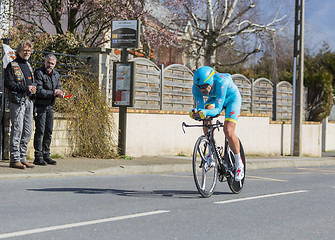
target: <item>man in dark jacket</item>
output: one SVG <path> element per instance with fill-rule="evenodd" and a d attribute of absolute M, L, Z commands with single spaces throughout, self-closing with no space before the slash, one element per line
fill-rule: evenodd
<path fill-rule="evenodd" d="M 33 44 L 28 40 L 22 40 L 19 44 L 16 50 L 16 59 L 8 64 L 5 70 L 4 77 L 4 84 L 8 92 L 9 105 L 11 122 L 10 145 L 10 167 L 20 169 L 31 168 L 35 165 L 30 163 L 26 160 L 27 156 L 28 144 L 31 137 L 33 125 L 33 103 L 32 98 L 36 91 L 36 87 L 34 85 L 33 71 L 28 61 L 33 50 Z"/>
<path fill-rule="evenodd" d="M 56 96 L 57 97 L 64 98 L 64 94 L 62 90 L 61 91 L 60 77 L 59 73 L 54 69 L 57 59 L 54 55 L 50 54 L 45 59 L 44 66 L 34 71 L 35 80 L 37 85 L 36 99 L 35 102 L 35 129 L 34 142 L 35 156 L 34 165 L 40 165 L 45 166 L 48 164 L 52 165 L 56 165 L 56 161 L 52 160 L 50 156 L 50 148 L 53 130 L 54 114 L 53 106 L 54 106 Z"/>

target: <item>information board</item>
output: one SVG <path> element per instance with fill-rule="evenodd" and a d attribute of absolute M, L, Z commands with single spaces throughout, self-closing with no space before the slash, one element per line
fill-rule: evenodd
<path fill-rule="evenodd" d="M 112 35 L 111 48 L 138 48 L 139 46 L 139 40 L 140 32 L 139 34 L 140 26 L 140 21 L 138 20 L 119 20 L 115 21 L 112 21 Z"/>
<path fill-rule="evenodd" d="M 112 103 L 113 107 L 122 106 L 132 107 L 133 105 L 134 79 L 135 73 L 134 62 L 128 62 L 124 63 L 120 62 L 114 62 L 113 65 L 113 84 Z"/>

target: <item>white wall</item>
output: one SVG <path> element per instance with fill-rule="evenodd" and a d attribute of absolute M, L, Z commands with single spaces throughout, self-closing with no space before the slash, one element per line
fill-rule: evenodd
<path fill-rule="evenodd" d="M 126 155 L 136 157 L 142 156 L 183 155 L 191 156 L 193 151 L 194 144 L 199 136 L 202 134 L 202 128 L 185 128 L 185 135 L 182 130 L 182 122 L 189 124 L 201 124 L 191 119 L 188 115 L 174 114 L 127 113 Z M 251 155 L 290 155 L 291 149 L 291 125 L 277 122 L 270 122 L 270 117 L 254 116 L 241 116 L 237 125 L 236 131 L 243 144 L 246 154 Z M 303 124 L 302 131 L 302 155 L 321 157 L 321 134 L 322 128 L 321 124 Z M 55 121 L 53 137 L 51 148 L 51 154 L 58 154 L 63 156 L 67 156 L 71 150 L 71 144 L 68 140 L 68 133 L 66 125 L 66 119 L 62 117 L 56 117 Z M 223 130 L 215 134 L 217 140 L 217 144 L 223 145 L 224 141 Z M 332 138 L 334 147 L 335 122 L 329 129 L 329 138 Z M 29 144 L 29 156 L 33 159 L 33 138 Z M 114 119 L 118 124 L 118 114 L 114 113 Z M 223 122 L 225 118 L 220 116 L 218 119 Z M 117 128 L 115 134 L 117 137 Z"/>
<path fill-rule="evenodd" d="M 323 122 L 324 128 L 324 134 L 323 138 L 325 142 L 324 143 L 324 151 L 335 151 L 335 121 L 328 121 L 328 119 L 325 119 L 327 120 Z"/>
<path fill-rule="evenodd" d="M 183 121 L 189 124 L 199 124 L 187 115 L 163 114 L 128 113 L 127 118 L 127 136 L 126 155 L 133 156 L 177 155 L 179 154 L 188 155 L 192 154 L 194 144 L 196 140 L 202 133 L 202 128 L 186 128 L 186 135 L 182 131 L 181 125 Z M 236 131 L 243 144 L 245 151 L 248 155 L 290 155 L 291 149 L 291 124 L 270 123 L 269 117 L 245 117 L 241 116 L 239 120 Z M 302 140 L 301 155 L 321 157 L 321 133 L 322 129 L 321 124 L 303 124 L 302 131 Z M 223 143 L 223 132 L 221 131 L 216 133 L 217 141 Z M 224 117 L 220 117 L 220 121 L 224 121 Z M 118 119 L 117 114 L 114 115 Z"/>

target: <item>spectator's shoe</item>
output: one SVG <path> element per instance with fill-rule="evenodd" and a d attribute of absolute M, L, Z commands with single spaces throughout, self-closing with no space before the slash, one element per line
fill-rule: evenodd
<path fill-rule="evenodd" d="M 45 160 L 39 159 L 35 159 L 33 163 L 34 164 L 36 165 L 47 166 L 47 162 L 43 161 Z"/>
<path fill-rule="evenodd" d="M 244 165 L 241 159 L 239 162 L 238 160 L 236 166 L 235 181 L 241 181 L 244 177 Z"/>
<path fill-rule="evenodd" d="M 30 163 L 28 161 L 22 162 L 20 162 L 28 168 L 33 168 L 36 166 L 34 164 Z"/>
<path fill-rule="evenodd" d="M 56 165 L 58 163 L 56 161 L 50 158 L 45 158 L 44 161 L 48 164 L 52 165 Z"/>
<path fill-rule="evenodd" d="M 10 162 L 9 168 L 10 167 L 12 168 L 25 169 L 25 165 L 24 165 L 20 162 Z"/>

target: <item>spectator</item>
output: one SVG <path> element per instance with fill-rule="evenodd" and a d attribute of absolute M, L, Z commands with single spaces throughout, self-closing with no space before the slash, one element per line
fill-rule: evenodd
<path fill-rule="evenodd" d="M 9 106 L 11 122 L 10 145 L 10 167 L 19 169 L 32 168 L 36 165 L 30 163 L 26 160 L 27 156 L 28 143 L 29 143 L 31 137 L 33 125 L 33 102 L 32 98 L 36 91 L 36 86 L 34 86 L 34 80 L 32 68 L 28 61 L 33 50 L 33 44 L 28 40 L 22 40 L 17 47 L 16 52 L 16 59 L 9 63 L 5 70 L 4 76 L 5 82 L 4 81 L 5 86 L 8 91 Z"/>
<path fill-rule="evenodd" d="M 34 164 L 37 165 L 47 166 L 47 164 L 56 165 L 57 163 L 55 160 L 51 159 L 50 152 L 50 148 L 52 137 L 54 117 L 54 112 L 53 108 L 55 101 L 56 97 L 64 98 L 64 94 L 62 90 L 61 91 L 60 77 L 59 73 L 53 68 L 56 66 L 57 58 L 51 54 L 45 57 L 44 66 L 34 71 L 35 80 L 37 85 L 36 99 L 35 102 L 35 130 L 34 141 L 35 157 Z"/>

